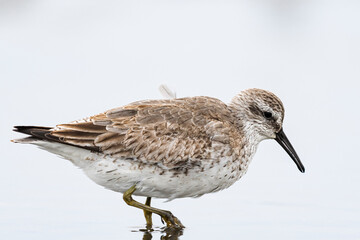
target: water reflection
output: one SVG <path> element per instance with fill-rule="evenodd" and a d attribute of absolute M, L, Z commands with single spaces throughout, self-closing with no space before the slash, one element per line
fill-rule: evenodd
<path fill-rule="evenodd" d="M 143 235 L 142 240 L 149 240 L 153 239 L 153 233 L 161 233 L 160 240 L 176 240 L 180 239 L 179 237 L 183 235 L 183 229 L 178 229 L 163 227 L 161 228 L 153 228 L 149 229 L 147 228 L 135 230 L 132 232 L 143 232 Z"/>

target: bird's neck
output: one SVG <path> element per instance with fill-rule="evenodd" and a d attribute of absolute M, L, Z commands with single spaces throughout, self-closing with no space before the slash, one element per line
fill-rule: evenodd
<path fill-rule="evenodd" d="M 254 126 L 249 122 L 248 123 L 244 123 L 242 127 L 242 133 L 244 137 L 243 146 L 242 145 L 243 151 L 242 150 L 241 153 L 240 157 L 241 171 L 239 178 L 244 175 L 247 171 L 253 157 L 257 149 L 258 144 L 264 139 L 263 137 L 258 134 Z"/>
<path fill-rule="evenodd" d="M 266 138 L 258 133 L 259 132 L 252 120 L 248 118 L 247 109 L 248 109 L 247 104 L 239 94 L 238 96 L 234 97 L 229 105 L 229 108 L 234 115 L 234 122 L 236 126 L 239 130 L 239 132 L 243 139 L 241 147 L 242 151 L 240 151 L 239 159 L 241 159 L 241 172 L 240 177 L 245 174 L 252 159 L 257 149 L 258 144 Z"/>

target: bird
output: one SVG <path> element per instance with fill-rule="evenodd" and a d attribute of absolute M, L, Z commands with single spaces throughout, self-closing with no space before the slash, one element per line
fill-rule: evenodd
<path fill-rule="evenodd" d="M 94 182 L 106 188 L 123 194 L 123 200 L 130 206 L 143 210 L 147 227 L 152 228 L 152 214 L 157 214 L 168 228 L 182 229 L 185 225 L 169 211 L 152 207 L 151 198 L 158 198 L 170 200 L 179 198 L 198 197 L 208 193 L 213 193 L 228 188 L 245 174 L 260 142 L 266 139 L 275 139 L 289 155 L 301 172 L 305 172 L 305 168 L 292 145 L 283 131 L 284 107 L 280 99 L 270 91 L 252 88 L 240 92 L 227 104 L 216 98 L 204 96 L 138 101 L 79 120 L 50 127 L 30 126 L 14 126 L 14 131 L 29 135 L 23 138 L 11 140 L 16 143 L 32 144 L 68 160 L 83 171 Z M 134 200 L 133 196 L 147 197 L 145 203 Z"/>

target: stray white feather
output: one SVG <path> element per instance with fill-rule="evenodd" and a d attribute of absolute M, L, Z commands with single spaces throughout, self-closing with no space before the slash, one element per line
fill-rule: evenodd
<path fill-rule="evenodd" d="M 163 84 L 162 83 L 159 87 L 159 90 L 163 97 L 167 99 L 175 99 L 176 97 L 176 92 L 171 91 L 169 87 L 167 85 Z"/>

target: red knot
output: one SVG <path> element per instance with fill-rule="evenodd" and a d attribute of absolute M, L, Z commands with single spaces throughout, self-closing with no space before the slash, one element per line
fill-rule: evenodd
<path fill-rule="evenodd" d="M 202 96 L 162 100 L 147 100 L 135 102 L 91 117 L 65 124 L 60 124 L 55 127 L 15 126 L 15 131 L 31 135 L 13 142 L 36 144 L 41 148 L 65 158 L 83 170 L 88 177 L 98 184 L 108 189 L 122 193 L 125 202 L 129 205 L 143 210 L 148 228 L 152 226 L 152 213 L 159 215 L 168 227 L 183 228 L 181 222 L 171 212 L 155 208 L 150 206 L 151 197 L 170 199 L 196 197 L 228 188 L 245 174 L 258 145 L 263 139 L 274 139 L 286 150 L 301 172 L 306 171 L 297 154 L 283 131 L 284 108 L 282 102 L 271 92 L 259 89 L 249 89 L 238 93 L 228 105 L 215 98 Z M 147 197 L 145 204 L 133 200 L 132 195 Z"/>

